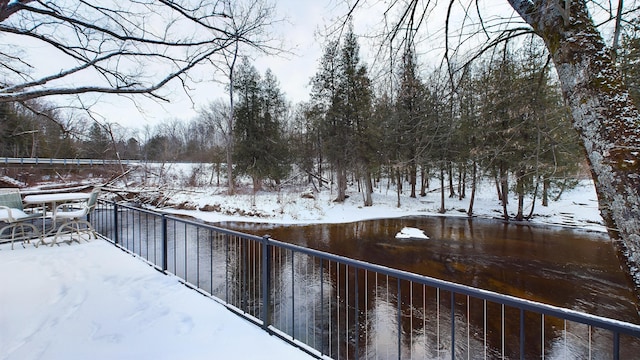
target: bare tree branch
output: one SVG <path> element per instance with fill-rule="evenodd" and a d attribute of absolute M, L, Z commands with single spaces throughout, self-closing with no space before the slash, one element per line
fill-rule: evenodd
<path fill-rule="evenodd" d="M 193 77 L 188 74 L 198 66 L 224 62 L 224 54 L 238 44 L 267 53 L 278 53 L 282 47 L 267 35 L 268 28 L 276 23 L 272 6 L 266 6 L 263 0 L 234 1 L 234 6 L 247 10 L 233 13 L 230 1 L 203 0 L 161 1 L 147 0 L 125 1 L 112 1 L 84 0 L 76 2 L 65 2 L 1 0 L 0 5 L 0 33 L 5 34 L 6 43 L 12 45 L 0 48 L 0 58 L 5 60 L 0 68 L 0 102 L 19 101 L 54 95 L 75 95 L 93 93 L 134 95 L 141 94 L 166 101 L 166 97 L 157 92 L 175 79 L 188 94 L 191 81 L 198 81 L 200 76 Z M 22 43 L 34 44 L 52 60 L 44 67 L 42 59 L 22 55 Z"/>

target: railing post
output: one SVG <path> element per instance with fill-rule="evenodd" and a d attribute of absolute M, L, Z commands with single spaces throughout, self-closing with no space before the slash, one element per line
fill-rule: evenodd
<path fill-rule="evenodd" d="M 397 326 L 397 347 L 398 355 L 397 359 L 400 360 L 402 352 L 402 307 L 401 298 L 402 300 L 401 293 L 401 279 L 396 277 L 397 285 L 397 312 L 396 316 Z"/>
<path fill-rule="evenodd" d="M 262 236 L 262 274 L 261 278 L 262 282 L 262 302 L 263 306 L 262 317 L 263 327 L 266 331 L 270 325 L 270 283 L 271 281 L 270 277 L 271 271 L 270 254 L 271 246 L 269 242 L 271 236 L 267 235 Z"/>
<path fill-rule="evenodd" d="M 455 359 L 456 340 L 455 333 L 455 292 L 451 290 L 450 308 L 451 306 L 451 359 Z"/>
<path fill-rule="evenodd" d="M 167 271 L 168 269 L 168 230 L 167 219 L 165 214 L 162 214 L 162 246 L 163 258 L 162 267 L 163 271 Z"/>
<path fill-rule="evenodd" d="M 114 214 L 113 212 L 114 224 L 114 244 L 118 245 L 119 243 L 119 234 L 120 230 L 118 218 L 118 204 L 114 200 L 113 204 Z"/>

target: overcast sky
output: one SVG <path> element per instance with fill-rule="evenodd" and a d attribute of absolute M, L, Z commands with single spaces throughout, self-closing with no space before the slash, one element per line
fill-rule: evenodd
<path fill-rule="evenodd" d="M 310 78 L 315 74 L 318 61 L 322 53 L 322 44 L 318 41 L 317 32 L 332 22 L 333 16 L 346 13 L 346 6 L 339 1 L 291 0 L 276 0 L 277 17 L 287 19 L 275 30 L 275 35 L 282 38 L 286 47 L 290 49 L 291 53 L 275 56 L 255 58 L 253 63 L 262 75 L 268 67 L 273 71 L 280 83 L 281 89 L 291 103 L 308 100 Z M 226 98 L 224 84 L 211 82 L 200 83 L 197 90 L 193 92 L 194 105 L 178 87 L 163 89 L 164 93 L 168 93 L 172 103 L 159 103 L 140 97 L 136 98 L 137 107 L 132 101 L 124 98 L 111 96 L 102 96 L 94 109 L 110 122 L 116 122 L 127 127 L 140 128 L 146 125 L 152 126 L 167 119 L 175 119 L 190 120 L 197 116 L 198 109 L 219 98 Z"/>
<path fill-rule="evenodd" d="M 316 72 L 323 50 L 324 35 L 327 27 L 335 26 L 337 17 L 343 20 L 354 0 L 270 0 L 276 5 L 276 18 L 285 20 L 272 29 L 274 37 L 283 39 L 285 48 L 291 51 L 280 56 L 254 57 L 253 63 L 261 74 L 269 67 L 278 80 L 287 100 L 294 104 L 308 99 L 310 90 L 309 81 Z M 202 74 L 190 73 L 191 77 L 202 81 L 197 84 L 190 84 L 192 98 L 186 96 L 178 81 L 171 82 L 158 92 L 171 102 L 161 102 L 140 96 L 135 96 L 135 104 L 130 98 L 114 95 L 84 95 L 82 106 L 90 106 L 99 121 L 120 124 L 128 128 L 142 128 L 175 119 L 188 121 L 198 116 L 198 110 L 219 99 L 226 99 L 225 83 L 212 81 L 213 68 L 207 68 Z M 359 40 L 361 58 L 369 67 L 370 76 L 374 77 L 372 64 L 374 56 L 379 49 L 379 37 L 375 36 L 383 31 L 384 13 L 388 6 L 388 0 L 361 0 L 354 16 L 354 28 Z M 421 45 L 420 61 L 427 62 L 442 58 L 444 17 L 435 14 L 445 11 L 447 3 L 430 2 L 430 7 L 437 3 L 440 8 L 432 10 L 420 31 Z M 47 56 L 48 46 L 41 42 L 31 43 L 20 38 L 20 48 L 24 50 L 36 70 L 48 74 L 60 72 L 62 60 L 58 57 Z M 486 9 L 489 3 L 502 9 L 510 9 L 505 0 L 484 0 L 476 4 Z M 459 16 L 465 12 L 456 8 L 450 27 L 450 35 L 460 30 L 464 26 L 457 26 L 455 16 Z M 58 96 L 46 99 L 64 105 L 81 105 L 69 99 Z M 396 11 L 404 10 L 400 2 L 389 15 L 389 25 L 391 25 Z M 224 74 L 219 74 L 218 81 L 225 81 Z M 0 47 L 12 45 L 0 43 Z M 86 83 L 92 79 L 82 78 Z M 469 23 L 464 23 L 465 31 Z M 71 86 L 80 86 L 74 82 Z"/>
<path fill-rule="evenodd" d="M 293 104 L 308 100 L 310 89 L 309 82 L 318 69 L 318 63 L 322 55 L 324 38 L 318 33 L 326 33 L 326 28 L 336 24 L 336 18 L 342 18 L 349 12 L 349 5 L 344 0 L 271 0 L 275 3 L 277 18 L 287 19 L 274 29 L 274 35 L 284 40 L 284 46 L 291 51 L 280 56 L 258 57 L 254 58 L 253 63 L 262 75 L 268 67 L 275 74 L 286 97 Z M 178 119 L 187 121 L 198 116 L 198 110 L 215 100 L 222 98 L 226 100 L 225 83 L 204 82 L 200 84 L 196 91 L 192 91 L 192 101 L 177 87 L 170 87 L 162 90 L 171 99 L 171 103 L 160 103 L 141 97 L 136 97 L 136 104 L 127 99 L 111 96 L 102 96 L 93 109 L 110 122 L 115 122 L 131 128 L 142 128 L 146 125 L 152 126 L 166 120 Z M 383 22 L 382 14 L 388 5 L 385 1 L 363 1 L 354 18 L 355 35 L 362 36 L 359 40 L 361 59 L 369 64 L 378 48 L 372 38 Z M 219 77 L 224 81 L 224 75 Z"/>
<path fill-rule="evenodd" d="M 287 19 L 273 29 L 274 35 L 284 40 L 284 45 L 292 52 L 278 57 L 258 57 L 252 62 L 262 74 L 269 67 L 276 76 L 287 99 L 292 103 L 308 100 L 310 90 L 309 81 L 316 72 L 322 52 L 324 38 L 318 35 L 329 26 L 335 25 L 337 17 L 345 17 L 353 0 L 271 0 L 276 6 L 275 17 Z M 187 121 L 197 117 L 199 109 L 220 98 L 226 99 L 225 84 L 208 80 L 212 76 L 210 72 L 201 78 L 206 79 L 191 90 L 192 98 L 188 98 L 175 80 L 160 92 L 170 103 L 156 102 L 141 96 L 136 97 L 136 103 L 127 98 L 111 95 L 97 95 L 92 108 L 99 116 L 99 120 L 122 125 L 129 128 L 142 128 L 175 119 Z M 488 40 L 480 30 L 471 42 L 466 36 L 476 33 L 478 20 L 473 18 L 477 12 L 474 8 L 463 8 L 471 3 L 478 6 L 483 15 L 484 30 L 497 31 L 505 26 L 515 26 L 520 20 L 505 0 L 483 0 L 478 1 L 454 3 L 449 24 L 450 50 L 458 43 L 471 48 Z M 355 32 L 359 37 L 361 59 L 369 65 L 370 74 L 374 77 L 372 66 L 374 54 L 380 49 L 375 35 L 384 29 L 384 14 L 390 0 L 361 0 L 354 16 Z M 419 32 L 420 47 L 419 61 L 423 64 L 422 71 L 428 71 L 443 58 L 444 38 L 444 23 L 448 2 L 428 2 L 430 7 L 436 5 L 429 13 Z M 20 43 L 21 47 L 39 57 L 33 63 L 45 67 L 56 62 L 39 53 L 40 49 L 46 48 L 41 43 L 30 48 L 28 44 Z M 63 103 L 70 100 L 52 97 L 47 100 Z M 396 14 L 391 10 L 389 17 L 391 24 Z M 464 57 L 464 49 L 457 54 Z M 401 10 L 399 4 L 394 11 Z"/>

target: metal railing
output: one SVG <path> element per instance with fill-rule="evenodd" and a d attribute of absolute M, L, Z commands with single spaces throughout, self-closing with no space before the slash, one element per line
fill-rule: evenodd
<path fill-rule="evenodd" d="M 195 161 L 174 161 L 168 160 L 164 161 L 160 161 L 137 159 L 101 159 L 79 158 L 24 158 L 0 157 L 0 165 L 72 165 L 76 166 L 81 165 L 95 166 L 102 165 L 129 165 L 152 164 L 163 164 L 167 163 L 174 164 L 210 164 Z"/>
<path fill-rule="evenodd" d="M 267 330 L 319 357 L 339 359 L 472 359 L 516 358 L 569 359 L 632 358 L 640 352 L 640 326 L 478 289 L 334 255 L 274 240 L 268 236 L 258 237 L 112 202 L 101 202 L 92 219 L 97 231 L 117 245 L 143 258 L 159 270 L 179 276 L 185 284 L 213 298 Z"/>
<path fill-rule="evenodd" d="M 72 159 L 58 158 L 20 158 L 0 157 L 0 164 L 9 165 L 87 165 L 91 166 L 106 165 L 121 165 L 119 164 L 127 165 L 138 164 L 142 162 L 141 160 L 125 160 L 127 159 L 120 160 L 98 159 L 80 159 L 76 158 Z"/>

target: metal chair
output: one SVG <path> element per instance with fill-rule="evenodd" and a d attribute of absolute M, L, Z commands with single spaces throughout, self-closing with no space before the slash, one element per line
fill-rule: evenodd
<path fill-rule="evenodd" d="M 87 200 L 76 202 L 64 203 L 55 207 L 53 218 L 55 223 L 61 218 L 64 222 L 58 229 L 51 246 L 57 243 L 58 236 L 70 234 L 69 242 L 74 241 L 80 243 L 83 233 L 88 235 L 87 241 L 91 240 L 91 234 L 95 240 L 97 235 L 91 223 L 87 220 L 87 216 L 94 210 L 100 190 L 95 188 Z"/>
<path fill-rule="evenodd" d="M 35 244 L 36 248 L 43 240 L 42 235 L 38 228 L 31 222 L 33 219 L 43 218 L 43 214 L 36 212 L 27 213 L 24 209 L 21 196 L 18 190 L 0 193 L 0 221 L 8 224 L 0 229 L 0 242 L 11 242 L 11 248 L 14 249 L 14 241 L 21 240 L 28 243 L 32 239 L 39 238 L 39 242 Z"/>

